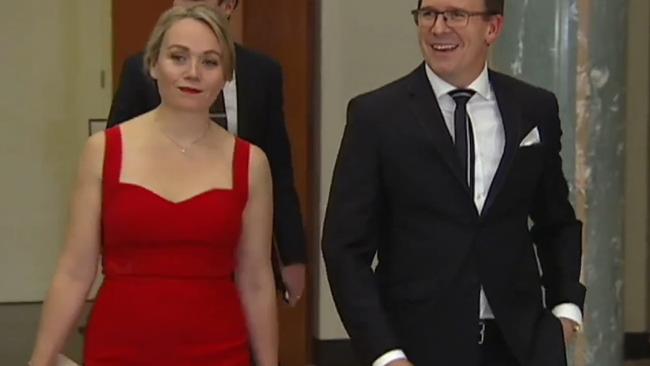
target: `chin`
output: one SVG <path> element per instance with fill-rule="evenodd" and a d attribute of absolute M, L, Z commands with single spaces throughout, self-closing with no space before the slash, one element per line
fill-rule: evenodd
<path fill-rule="evenodd" d="M 194 103 L 177 103 L 179 104 L 172 105 L 172 108 L 179 111 L 186 113 L 208 113 L 209 111 L 209 106 L 201 105 Z"/>
<path fill-rule="evenodd" d="M 453 68 L 439 63 L 431 63 L 429 64 L 433 72 L 438 76 L 442 78 L 444 78 L 448 76 L 453 73 Z"/>

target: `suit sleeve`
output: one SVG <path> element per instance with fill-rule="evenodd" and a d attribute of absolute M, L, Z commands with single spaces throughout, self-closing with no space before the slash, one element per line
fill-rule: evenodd
<path fill-rule="evenodd" d="M 327 271 L 327 275 L 337 310 L 357 352 L 363 358 L 363 364 L 370 364 L 386 352 L 400 348 L 382 305 L 374 273 L 371 266 L 377 249 L 380 232 L 380 220 L 383 201 L 381 186 L 378 134 L 376 127 L 370 124 L 372 119 L 361 106 L 360 99 L 353 99 L 348 106 L 347 123 L 335 166 L 323 231 L 322 249 Z"/>
<path fill-rule="evenodd" d="M 299 263 L 306 263 L 306 242 L 299 201 L 294 182 L 294 175 L 290 145 L 285 124 L 283 101 L 283 91 L 282 72 L 279 65 L 274 63 L 269 73 L 270 80 L 268 91 L 269 112 L 270 114 L 265 139 L 266 144 L 265 151 L 269 159 L 272 174 L 274 197 L 274 233 L 282 261 L 284 265 Z"/>
<path fill-rule="evenodd" d="M 107 123 L 107 128 L 109 128 L 138 116 L 151 110 L 147 104 L 146 93 L 146 88 L 151 86 L 152 82 L 145 73 L 142 63 L 142 57 L 130 57 L 124 62 L 121 73 L 120 81 L 112 102 Z"/>
<path fill-rule="evenodd" d="M 584 303 L 586 288 L 580 283 L 581 259 L 581 237 L 582 223 L 576 219 L 574 211 L 568 198 L 569 194 L 568 186 L 562 170 L 562 161 L 560 155 L 562 134 L 559 117 L 557 100 L 552 95 L 547 104 L 551 113 L 547 119 L 545 131 L 542 135 L 542 142 L 546 148 L 546 156 L 542 178 L 538 186 L 531 215 L 534 225 L 531 231 L 534 240 L 537 245 L 540 262 L 542 269 L 542 281 L 546 291 L 546 303 L 548 308 L 553 308 L 560 304 L 567 303 L 576 304 L 582 311 Z"/>

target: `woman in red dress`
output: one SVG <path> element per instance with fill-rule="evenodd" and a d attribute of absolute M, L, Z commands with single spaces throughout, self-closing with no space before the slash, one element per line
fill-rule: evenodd
<path fill-rule="evenodd" d="M 209 119 L 209 109 L 233 73 L 234 50 L 225 19 L 204 6 L 174 8 L 162 15 L 148 42 L 145 57 L 146 68 L 157 83 L 162 102 L 156 109 L 89 138 L 82 156 L 76 190 L 73 196 L 70 225 L 66 243 L 45 304 L 32 361 L 33 366 L 52 366 L 79 314 L 96 274 L 98 260 L 101 254 L 104 278 L 88 324 L 84 360 L 86 366 L 172 365 L 177 366 L 246 366 L 254 359 L 257 366 L 277 366 L 277 323 L 270 253 L 272 214 L 271 176 L 265 155 L 260 149 L 232 135 Z"/>

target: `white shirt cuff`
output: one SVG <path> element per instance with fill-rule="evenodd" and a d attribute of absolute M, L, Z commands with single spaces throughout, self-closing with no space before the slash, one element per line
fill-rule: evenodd
<path fill-rule="evenodd" d="M 583 320 L 582 313 L 580 309 L 577 305 L 569 303 L 560 304 L 553 308 L 552 312 L 556 317 L 561 318 L 566 318 L 575 322 L 580 326 L 582 326 Z"/>
<path fill-rule="evenodd" d="M 407 358 L 405 354 L 402 350 L 398 349 L 396 349 L 387 352 L 373 362 L 372 366 L 385 366 L 389 364 L 391 362 L 398 360 L 406 360 Z"/>

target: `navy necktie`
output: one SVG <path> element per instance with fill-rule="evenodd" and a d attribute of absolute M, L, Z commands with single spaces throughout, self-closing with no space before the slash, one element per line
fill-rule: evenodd
<path fill-rule="evenodd" d="M 450 92 L 449 93 L 456 103 L 454 114 L 454 125 L 455 149 L 461 163 L 462 170 L 464 174 L 469 187 L 472 199 L 474 198 L 474 171 L 475 155 L 474 136 L 471 121 L 467 113 L 466 107 L 468 102 L 475 93 L 473 90 L 465 89 L 457 89 Z"/>

